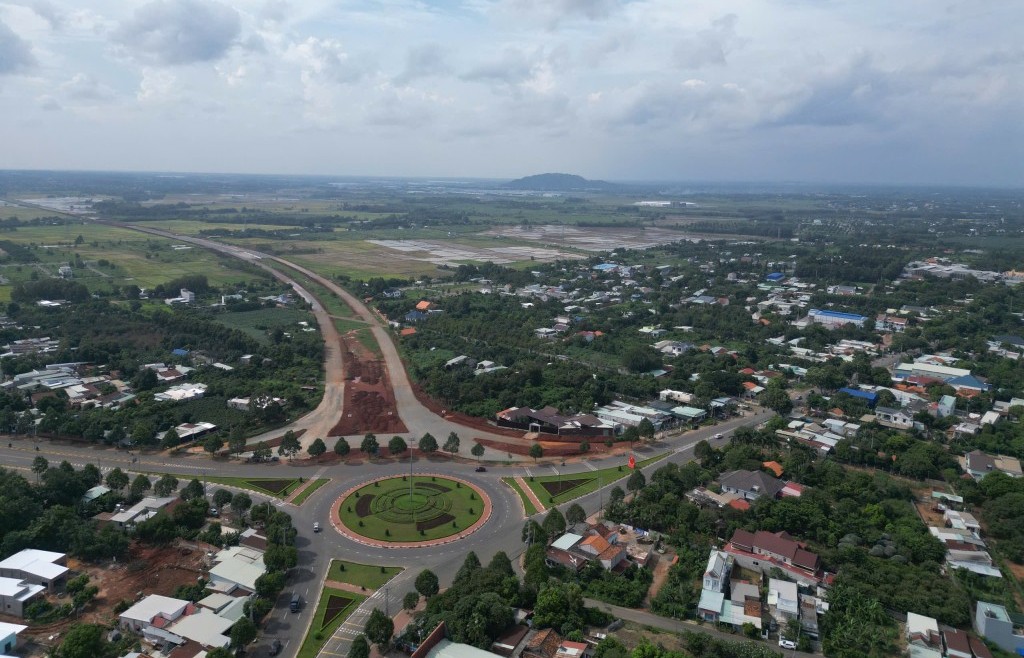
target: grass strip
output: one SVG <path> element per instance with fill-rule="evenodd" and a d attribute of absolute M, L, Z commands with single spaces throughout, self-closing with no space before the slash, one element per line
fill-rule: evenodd
<path fill-rule="evenodd" d="M 527 484 L 541 502 L 559 505 L 591 493 L 607 485 L 628 477 L 633 472 L 624 464 L 619 466 L 611 467 L 590 472 L 559 475 L 536 476 L 524 478 Z M 543 486 L 543 482 L 554 482 L 571 479 L 589 479 L 592 480 L 555 496 L 551 496 Z M 636 468 L 641 469 L 666 457 L 669 453 L 664 453 L 636 463 Z"/>
<path fill-rule="evenodd" d="M 374 590 L 378 589 L 392 578 L 403 571 L 403 567 L 389 567 L 375 566 L 334 559 L 331 563 L 328 575 L 329 580 L 348 584 L 359 587 L 364 587 L 369 590 Z"/>
<path fill-rule="evenodd" d="M 315 658 L 340 625 L 356 610 L 366 597 L 358 594 L 332 588 L 325 588 L 321 593 L 314 616 L 307 635 L 304 639 L 297 654 L 297 658 Z M 327 605 L 332 595 L 345 598 L 351 599 L 351 603 L 341 612 L 325 623 L 325 616 L 327 612 Z"/>
<path fill-rule="evenodd" d="M 320 488 L 327 484 L 331 480 L 327 478 L 318 478 L 311 483 L 292 500 L 292 503 L 297 506 L 301 505 L 314 493 Z"/>
<path fill-rule="evenodd" d="M 530 517 L 537 513 L 538 511 L 530 498 L 526 494 L 515 480 L 514 478 L 502 478 L 502 482 L 504 483 L 517 493 L 522 503 L 526 517 Z"/>
<path fill-rule="evenodd" d="M 249 478 L 226 476 L 206 476 L 205 480 L 209 483 L 220 484 L 245 489 L 277 498 L 284 499 L 303 483 L 297 478 Z M 264 482 L 266 486 L 259 484 Z"/>

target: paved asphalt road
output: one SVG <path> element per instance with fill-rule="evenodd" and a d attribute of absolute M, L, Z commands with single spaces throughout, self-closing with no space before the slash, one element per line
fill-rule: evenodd
<path fill-rule="evenodd" d="M 554 472 L 555 467 L 567 476 L 625 462 L 624 456 L 567 463 L 564 467 L 555 462 L 515 466 L 489 465 L 487 473 L 475 473 L 475 462 L 452 461 L 446 458 L 412 460 L 412 472 L 455 475 L 478 486 L 490 496 L 494 508 L 490 520 L 476 532 L 460 541 L 432 548 L 377 548 L 360 544 L 334 531 L 330 523 L 330 509 L 335 500 L 346 490 L 373 477 L 408 474 L 410 462 L 353 463 L 329 466 L 294 466 L 286 462 L 262 464 L 215 460 L 205 456 L 166 457 L 162 454 L 130 453 L 122 450 L 34 440 L 30 438 L 10 438 L 11 448 L 0 447 L 0 464 L 28 471 L 35 456 L 42 455 L 52 463 L 67 460 L 78 468 L 87 463 L 97 464 L 105 473 L 116 466 L 127 472 L 171 473 L 183 480 L 211 475 L 246 477 L 325 477 L 331 480 L 299 507 L 277 500 L 274 504 L 291 515 L 298 532 L 299 565 L 289 574 L 288 584 L 270 615 L 259 645 L 248 653 L 253 656 L 266 655 L 268 644 L 275 636 L 287 644 L 283 656 L 294 656 L 309 623 L 332 557 L 364 563 L 406 567 L 406 571 L 389 584 L 390 609 L 396 610 L 404 593 L 412 589 L 411 582 L 422 568 L 432 568 L 444 584 L 450 582 L 469 551 L 475 551 L 485 563 L 496 551 L 505 551 L 514 561 L 526 548 L 519 538 L 524 518 L 518 496 L 499 481 L 501 477 Z M 670 456 L 644 469 L 647 475 L 667 461 L 682 463 L 692 459 L 694 445 L 704 438 L 721 445 L 735 427 L 763 422 L 772 414 L 760 409 L 749 416 L 731 419 L 712 427 L 701 428 L 651 446 L 637 447 L 639 459 L 671 451 Z M 368 601 L 329 641 L 323 656 L 345 656 L 357 625 L 374 606 L 384 608 L 383 593 Z M 576 500 L 591 514 L 616 483 L 609 483 L 602 489 Z M 300 613 L 289 613 L 288 603 L 292 594 L 299 593 L 305 603 Z M 313 522 L 320 522 L 325 531 L 312 533 Z M 727 435 L 721 440 L 712 439 L 717 432 Z M 209 484 L 210 493 L 221 485 Z"/>
<path fill-rule="evenodd" d="M 395 610 L 421 568 L 434 569 L 442 583 L 449 583 L 469 551 L 475 551 L 485 563 L 496 551 L 505 551 L 515 561 L 525 548 L 520 539 L 523 516 L 519 498 L 499 481 L 501 477 L 535 474 L 556 465 L 491 466 L 487 473 L 475 473 L 475 463 L 421 458 L 411 464 L 412 472 L 456 475 L 476 485 L 489 495 L 494 509 L 490 518 L 478 531 L 457 542 L 431 548 L 374 548 L 353 541 L 333 530 L 330 521 L 330 507 L 344 491 L 373 477 L 409 473 L 410 463 L 346 464 L 331 466 L 294 466 L 288 463 L 248 464 L 236 461 L 214 461 L 204 456 L 169 457 L 162 455 L 134 454 L 108 448 L 36 441 L 26 438 L 11 438 L 11 448 L 0 448 L 0 465 L 29 470 L 33 459 L 40 454 L 52 462 L 68 461 L 77 466 L 94 462 L 105 472 L 117 466 L 128 472 L 171 473 L 183 479 L 213 474 L 244 477 L 277 476 L 327 477 L 331 480 L 300 507 L 275 500 L 276 505 L 291 514 L 297 530 L 298 566 L 290 572 L 286 587 L 269 616 L 262 638 L 249 652 L 249 656 L 266 656 L 271 639 L 280 638 L 286 647 L 281 656 L 294 657 L 309 625 L 332 557 L 364 563 L 406 567 L 405 571 L 387 586 L 388 607 Z M 399 412 L 414 437 L 427 430 L 439 437 L 465 429 L 428 411 L 414 396 L 391 337 L 365 305 L 328 280 L 305 271 L 348 302 L 362 319 L 372 325 L 385 357 L 394 387 Z M 336 333 L 324 309 L 293 279 L 271 269 L 275 277 L 292 285 L 300 295 L 311 301 L 327 345 L 327 390 L 323 401 L 314 411 L 293 423 L 291 427 L 307 429 L 307 437 L 324 436 L 341 409 L 343 398 L 343 374 Z M 668 461 L 683 462 L 691 460 L 695 444 L 704 438 L 718 444 L 728 440 L 728 433 L 740 426 L 759 423 L 772 416 L 768 411 L 757 409 L 744 417 L 734 418 L 712 427 L 698 429 L 636 451 L 641 458 L 671 451 Z M 373 607 L 385 608 L 385 593 L 379 592 L 356 611 L 328 642 L 322 656 L 346 656 L 350 642 Z M 196 244 L 267 268 L 261 261 L 270 257 L 233 246 L 154 229 L 123 226 Z M 623 456 L 558 465 L 562 474 L 584 473 L 626 461 Z M 601 489 L 577 500 L 589 514 L 595 511 L 614 483 L 609 483 Z M 305 603 L 297 614 L 288 611 L 288 601 L 297 592 Z M 325 531 L 312 533 L 313 522 L 320 522 Z M 645 469 L 648 475 L 663 463 L 659 462 Z M 713 438 L 718 432 L 727 435 L 718 441 Z"/>

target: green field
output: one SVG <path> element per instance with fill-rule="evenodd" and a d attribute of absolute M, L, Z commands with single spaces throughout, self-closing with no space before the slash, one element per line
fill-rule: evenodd
<path fill-rule="evenodd" d="M 275 307 L 249 311 L 233 312 L 229 311 L 215 315 L 213 319 L 219 323 L 229 327 L 239 329 L 251 337 L 265 344 L 271 343 L 269 333 L 275 329 L 280 328 L 288 333 L 302 331 L 303 327 L 297 325 L 301 321 L 306 321 L 311 328 L 316 328 L 316 321 L 312 313 L 304 310 L 289 308 L 279 308 Z"/>
<path fill-rule="evenodd" d="M 547 505 L 558 505 L 591 493 L 607 485 L 628 477 L 632 472 L 625 464 L 596 471 L 588 471 L 573 474 L 526 477 L 527 484 L 541 502 Z M 637 462 L 636 469 L 641 469 L 666 457 L 670 453 L 666 453 Z M 560 493 L 553 493 L 561 488 Z"/>
<path fill-rule="evenodd" d="M 307 487 L 303 490 L 291 501 L 294 505 L 299 506 L 301 505 L 320 488 L 327 484 L 331 480 L 328 478 L 320 478 L 315 480 Z"/>
<path fill-rule="evenodd" d="M 371 539 L 383 541 L 410 542 L 427 541 L 446 537 L 464 531 L 482 516 L 483 504 L 480 493 L 471 487 L 443 477 L 427 476 L 413 476 L 411 483 L 406 475 L 367 484 L 346 497 L 340 508 L 341 521 L 349 531 Z"/>
<path fill-rule="evenodd" d="M 319 654 L 324 645 L 342 623 L 356 610 L 366 597 L 355 593 L 329 588 L 325 588 L 321 593 L 308 634 L 305 638 L 297 654 L 298 658 L 313 658 Z"/>
<path fill-rule="evenodd" d="M 220 484 L 254 491 L 266 495 L 284 499 L 303 483 L 298 479 L 286 477 L 278 478 L 251 478 L 220 476 L 206 476 L 205 480 L 209 483 Z"/>
<path fill-rule="evenodd" d="M 528 497 L 514 478 L 502 478 L 502 482 L 511 488 L 519 497 L 524 508 L 525 516 L 528 517 L 532 516 L 538 512 L 532 500 Z"/>
<path fill-rule="evenodd" d="M 386 567 L 366 565 L 342 560 L 334 559 L 331 563 L 327 578 L 332 581 L 345 583 L 370 590 L 375 590 L 379 588 L 393 577 L 403 571 L 403 567 Z"/>

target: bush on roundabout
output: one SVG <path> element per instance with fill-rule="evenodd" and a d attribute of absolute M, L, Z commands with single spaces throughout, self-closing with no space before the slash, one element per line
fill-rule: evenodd
<path fill-rule="evenodd" d="M 438 476 L 397 476 L 366 484 L 348 494 L 338 507 L 341 522 L 351 533 L 371 539 L 387 542 L 416 542 L 429 541 L 451 536 L 470 527 L 480 519 L 483 511 L 479 501 L 486 497 L 473 486 Z"/>

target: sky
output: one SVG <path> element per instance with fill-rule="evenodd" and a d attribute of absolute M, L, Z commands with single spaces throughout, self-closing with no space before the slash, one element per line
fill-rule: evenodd
<path fill-rule="evenodd" d="M 563 172 L 607 180 L 722 181 L 780 181 L 1024 187 L 1024 4 L 1018 0 L 136 0 L 0 0 L 0 168 L 511 178 L 545 172 Z"/>

